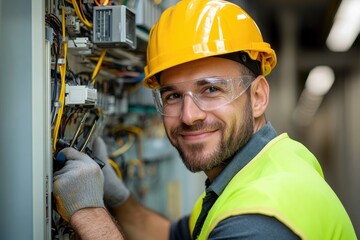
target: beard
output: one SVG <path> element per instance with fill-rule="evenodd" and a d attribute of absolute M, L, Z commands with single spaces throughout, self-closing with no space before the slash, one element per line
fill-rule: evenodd
<path fill-rule="evenodd" d="M 253 134 L 253 118 L 252 113 L 251 102 L 249 99 L 245 105 L 245 110 L 242 119 L 235 121 L 241 121 L 242 123 L 240 127 L 236 128 L 235 123 L 231 124 L 227 130 L 226 127 L 226 123 L 218 121 L 212 123 L 200 122 L 191 126 L 184 124 L 170 131 L 170 135 L 173 137 L 168 136 L 172 144 L 178 151 L 185 166 L 192 172 L 209 171 L 219 166 L 227 164 L 231 159 L 249 140 Z M 187 132 L 196 131 L 203 129 L 217 129 L 221 134 L 221 138 L 216 148 L 207 154 L 202 153 L 206 148 L 206 144 L 202 143 L 198 143 L 184 146 L 175 139 L 179 139 L 182 132 Z"/>

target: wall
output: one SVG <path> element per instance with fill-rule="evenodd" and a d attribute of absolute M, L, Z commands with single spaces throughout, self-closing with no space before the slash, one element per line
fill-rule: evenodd
<path fill-rule="evenodd" d="M 360 57 L 350 64 L 346 64 L 342 61 L 335 65 L 336 69 L 336 80 L 331 90 L 324 98 L 312 122 L 307 126 L 298 126 L 292 122 L 291 115 L 301 91 L 301 86 L 296 86 L 297 82 L 305 82 L 305 79 L 296 79 L 297 73 L 301 70 L 298 62 L 299 54 L 294 36 L 291 30 L 296 27 L 296 20 L 290 12 L 285 12 L 279 16 L 283 34 L 280 35 L 282 44 L 277 52 L 278 58 L 278 65 L 268 78 L 271 90 L 270 97 L 270 103 L 267 114 L 268 119 L 279 133 L 288 132 L 291 137 L 301 142 L 312 151 L 322 165 L 325 177 L 327 181 L 341 200 L 349 215 L 359 236 L 360 233 L 360 212 L 357 207 L 360 200 L 360 150 L 359 146 L 360 138 L 360 111 L 359 104 L 360 82 Z M 330 61 L 327 57 L 318 55 L 317 64 L 323 64 Z M 359 56 L 359 49 L 353 48 L 347 53 L 350 57 L 354 53 Z"/>
<path fill-rule="evenodd" d="M 360 212 L 358 208 L 358 205 L 360 201 L 360 159 L 360 149 L 359 145 L 360 141 L 360 109 L 359 104 L 360 82 L 360 56 L 357 62 L 355 63 L 350 75 L 345 83 L 344 109 L 344 124 L 345 136 L 343 143 L 345 147 L 343 156 L 337 159 L 340 165 L 344 160 L 346 164 L 343 175 L 346 176 L 348 181 L 345 187 L 347 192 L 346 203 L 349 207 L 348 210 L 353 222 L 358 235 L 360 234 Z"/>
<path fill-rule="evenodd" d="M 31 74 L 32 70 L 31 23 L 31 1 L 23 0 L 18 0 L 16 6 L 2 1 L 0 11 L 0 51 L 1 55 L 0 70 L 1 87 L 0 88 L 0 110 L 1 114 L 0 127 L 0 197 L 1 216 L 0 231 L 2 239 L 28 239 L 32 234 L 32 149 L 32 90 Z"/>
<path fill-rule="evenodd" d="M 0 232 L 0 239 L 44 239 L 47 233 L 45 207 L 46 198 L 45 194 L 46 170 L 49 154 L 45 149 L 50 143 L 45 121 L 46 97 L 46 88 L 44 66 L 44 39 L 43 0 L 18 0 L 15 5 L 0 1 L 0 80 L 2 85 L 0 89 L 0 110 L 1 114 L 0 127 L 0 205 L 1 209 Z"/>
<path fill-rule="evenodd" d="M 360 179 L 359 175 L 360 167 L 360 150 L 359 146 L 360 138 L 360 128 L 359 124 L 360 120 L 359 100 L 360 84 L 360 70 L 359 72 L 360 60 L 348 68 L 337 72 L 336 79 L 333 87 L 330 91 L 324 98 L 322 103 L 312 122 L 309 126 L 297 129 L 297 134 L 293 137 L 297 138 L 307 146 L 314 154 L 318 159 L 324 171 L 325 178 L 342 202 L 349 215 L 358 234 L 360 233 L 360 212 L 357 205 L 360 201 Z"/>

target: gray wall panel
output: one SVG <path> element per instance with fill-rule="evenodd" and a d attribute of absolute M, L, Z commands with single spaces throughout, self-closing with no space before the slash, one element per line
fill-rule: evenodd
<path fill-rule="evenodd" d="M 0 228 L 0 239 L 30 239 L 32 235 L 32 139 L 32 124 L 31 119 L 32 113 L 31 100 L 32 96 L 31 67 L 31 1 L 23 0 L 18 0 L 15 5 L 8 2 L 6 4 L 2 1 L 0 8 L 0 80 L 1 84 L 0 91 L 0 110 L 1 114 L 0 127 L 0 202 L 1 213 Z"/>

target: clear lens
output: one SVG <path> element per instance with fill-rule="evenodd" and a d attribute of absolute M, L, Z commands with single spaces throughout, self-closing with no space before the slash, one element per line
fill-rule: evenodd
<path fill-rule="evenodd" d="M 233 101 L 240 96 L 250 85 L 254 77 L 250 76 L 238 76 L 236 77 L 211 77 L 199 79 L 166 85 L 153 90 L 153 95 L 157 110 L 163 115 L 166 116 L 177 117 L 181 115 L 183 106 L 183 100 L 186 95 L 190 95 L 199 108 L 205 111 L 210 111 L 221 107 Z"/>

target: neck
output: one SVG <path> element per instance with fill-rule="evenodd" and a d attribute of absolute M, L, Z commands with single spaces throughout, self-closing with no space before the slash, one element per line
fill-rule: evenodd
<path fill-rule="evenodd" d="M 207 176 L 210 182 L 213 182 L 215 179 L 225 167 L 226 165 L 226 163 L 215 168 L 204 172 Z M 254 134 L 258 131 L 263 127 L 266 125 L 266 120 L 265 115 L 263 115 L 259 117 L 254 119 L 254 125 L 253 130 Z"/>
<path fill-rule="evenodd" d="M 255 118 L 254 121 L 254 127 L 253 125 L 254 133 L 255 133 L 260 130 L 260 129 L 266 125 L 266 120 L 265 115 L 260 116 L 259 118 Z"/>
<path fill-rule="evenodd" d="M 204 172 L 207 176 L 210 182 L 213 182 L 217 176 L 218 176 L 225 166 L 224 165 L 220 165 L 222 166 L 219 166 L 215 168 L 208 171 L 204 171 Z"/>

